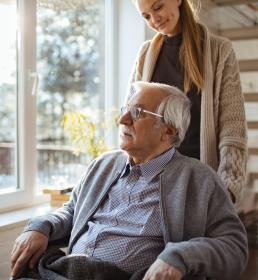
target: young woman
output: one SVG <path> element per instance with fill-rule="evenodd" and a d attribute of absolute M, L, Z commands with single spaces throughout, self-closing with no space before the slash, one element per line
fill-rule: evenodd
<path fill-rule="evenodd" d="M 178 149 L 182 154 L 197 158 L 211 166 L 218 174 L 228 189 L 234 202 L 239 202 L 245 183 L 245 179 L 247 155 L 247 146 L 246 125 L 243 96 L 241 88 L 238 64 L 232 45 L 229 40 L 211 34 L 206 27 L 198 21 L 197 14 L 190 0 L 132 0 L 135 6 L 150 28 L 154 29 L 157 33 L 152 40 L 145 42 L 138 53 L 130 82 L 140 80 L 158 82 L 176 86 L 187 94 L 192 103 L 191 114 L 191 122 L 184 141 Z"/>

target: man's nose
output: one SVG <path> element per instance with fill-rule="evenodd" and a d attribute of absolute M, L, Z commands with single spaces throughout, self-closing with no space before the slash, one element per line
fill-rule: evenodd
<path fill-rule="evenodd" d="M 119 124 L 128 125 L 132 124 L 133 121 L 131 116 L 130 111 L 128 111 L 126 112 L 120 116 L 118 123 L 119 121 Z"/>

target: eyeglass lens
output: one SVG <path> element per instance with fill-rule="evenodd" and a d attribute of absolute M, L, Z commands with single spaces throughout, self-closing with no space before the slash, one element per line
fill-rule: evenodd
<path fill-rule="evenodd" d="M 122 116 L 128 112 L 129 111 L 131 116 L 134 120 L 139 118 L 140 117 L 141 111 L 143 109 L 136 107 L 131 107 L 131 108 L 128 106 L 125 106 L 121 107 L 121 116 Z"/>

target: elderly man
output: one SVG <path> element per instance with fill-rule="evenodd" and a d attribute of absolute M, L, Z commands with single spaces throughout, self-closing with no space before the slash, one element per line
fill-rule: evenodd
<path fill-rule="evenodd" d="M 163 279 L 173 280 L 184 279 L 237 279 L 245 267 L 248 255 L 246 233 L 235 211 L 228 193 L 213 170 L 196 160 L 181 155 L 176 150 L 184 138 L 190 120 L 190 106 L 188 98 L 175 87 L 153 83 L 137 82 L 131 85 L 134 93 L 126 106 L 122 108 L 120 120 L 121 130 L 120 134 L 122 151 L 109 152 L 96 159 L 88 168 L 80 184 L 74 189 L 70 201 L 61 208 L 50 214 L 31 221 L 21 236 L 17 238 L 12 254 L 12 274 L 17 275 L 25 265 L 33 267 L 45 251 L 50 241 L 69 237 L 68 256 L 62 258 L 77 257 L 88 259 L 84 267 L 91 266 L 94 260 L 117 268 L 117 277 L 109 278 L 104 271 L 100 278 L 94 276 L 81 278 L 75 275 L 68 277 L 64 272 L 60 274 L 70 279 L 136 279 L 154 280 Z M 81 265 L 78 260 L 77 268 Z"/>

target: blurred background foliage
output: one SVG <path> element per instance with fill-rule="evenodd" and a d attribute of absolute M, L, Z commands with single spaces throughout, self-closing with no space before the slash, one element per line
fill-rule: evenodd
<path fill-rule="evenodd" d="M 78 156 L 81 152 L 87 154 L 90 159 L 93 159 L 101 155 L 102 153 L 112 149 L 113 147 L 107 144 L 106 137 L 110 130 L 117 126 L 119 116 L 118 112 L 115 108 L 110 111 L 109 116 L 104 116 L 103 112 L 101 117 L 97 116 L 97 112 L 92 116 L 87 115 L 77 112 L 68 112 L 64 115 L 63 120 L 63 125 L 64 129 L 67 133 L 70 140 L 74 148 L 74 154 Z"/>

